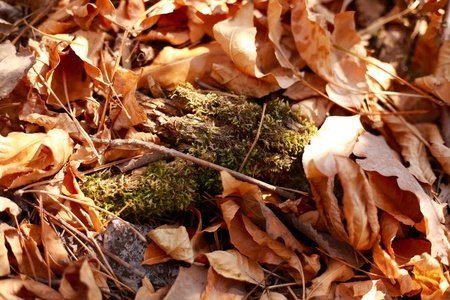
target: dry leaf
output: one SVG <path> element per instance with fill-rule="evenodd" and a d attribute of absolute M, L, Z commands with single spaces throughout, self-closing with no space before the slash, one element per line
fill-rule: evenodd
<path fill-rule="evenodd" d="M 2 82 L 0 89 L 0 99 L 8 97 L 18 83 L 26 74 L 31 67 L 32 67 L 36 60 L 29 50 L 21 47 L 16 54 L 16 49 L 12 43 L 8 40 L 0 45 L 0 82 Z"/>
<path fill-rule="evenodd" d="M 395 257 L 394 251 L 392 247 L 392 243 L 395 238 L 400 227 L 399 221 L 389 214 L 385 212 L 383 212 L 380 217 L 380 229 L 381 239 L 383 243 L 384 246 L 392 258 L 396 258 Z"/>
<path fill-rule="evenodd" d="M 382 119 L 383 121 L 389 128 L 393 134 L 396 141 L 402 148 L 401 153 L 405 161 L 409 163 L 408 169 L 418 180 L 431 186 L 434 182 L 437 179 L 432 170 L 431 165 L 427 156 L 426 148 L 422 141 L 416 136 L 421 134 L 412 125 L 407 123 L 403 118 L 391 115 L 385 115 Z"/>
<path fill-rule="evenodd" d="M 58 129 L 54 129 L 46 133 L 27 134 L 18 132 L 12 132 L 6 137 L 0 137 L 0 185 L 10 188 L 21 186 L 55 174 L 67 161 L 72 152 L 73 143 L 66 132 Z"/>
<path fill-rule="evenodd" d="M 331 284 L 336 281 L 341 281 L 345 282 L 351 278 L 355 275 L 352 269 L 346 265 L 336 260 L 332 260 L 327 263 L 327 269 L 324 273 L 317 277 L 312 280 L 312 284 L 307 291 L 308 298 L 312 297 L 322 299 L 326 299 L 329 295 Z"/>
<path fill-rule="evenodd" d="M 26 279 L 5 279 L 0 281 L 0 298 L 5 299 L 23 300 L 34 299 L 59 300 L 65 299 L 60 293 L 54 290 L 50 287 L 41 283 L 32 280 Z"/>
<path fill-rule="evenodd" d="M 388 291 L 386 287 L 381 280 L 367 280 L 369 281 L 352 282 L 339 284 L 336 289 L 335 294 L 336 299 L 342 299 L 381 300 L 392 300 L 388 293 Z"/>
<path fill-rule="evenodd" d="M 359 138 L 352 153 L 359 157 L 365 157 L 365 159 L 357 159 L 357 163 L 366 171 L 374 171 L 384 176 L 388 177 L 395 176 L 398 185 L 402 190 L 411 192 L 416 196 L 419 202 L 420 209 L 425 218 L 426 232 L 427 239 L 432 243 L 432 256 L 440 258 L 442 263 L 449 265 L 450 245 L 447 238 L 448 230 L 440 223 L 443 218 L 442 206 L 433 201 L 431 197 L 426 193 L 415 179 L 402 164 L 395 152 L 389 148 L 383 137 L 378 137 L 368 133 L 364 133 Z"/>
<path fill-rule="evenodd" d="M 44 251 L 47 251 L 50 260 L 49 262 L 51 270 L 56 273 L 63 273 L 63 272 L 69 263 L 69 257 L 65 247 L 62 242 L 60 238 L 45 220 L 44 219 L 41 225 L 42 227 L 42 232 L 41 236 L 43 243 L 45 247 Z"/>
<path fill-rule="evenodd" d="M 413 267 L 413 280 L 422 286 L 421 299 L 447 299 L 449 295 L 450 285 L 448 279 L 444 276 L 442 264 L 437 260 L 426 253 L 421 254 L 423 255 L 413 257 L 410 263 Z"/>
<path fill-rule="evenodd" d="M 191 300 L 196 300 L 201 299 L 201 296 L 207 285 L 207 277 L 208 271 L 204 267 L 200 266 L 194 264 L 189 268 L 180 267 L 179 273 L 174 283 L 164 299 L 167 300 L 176 300 L 180 299 Z"/>
<path fill-rule="evenodd" d="M 218 23 L 213 27 L 214 33 L 214 37 L 238 69 L 244 73 L 253 77 L 265 80 L 273 84 L 277 84 L 282 88 L 286 88 L 298 81 L 291 76 L 270 74 L 263 74 L 257 64 L 257 51 L 255 42 L 256 38 L 257 30 L 253 23 L 253 14 L 254 6 L 252 2 L 246 2 L 232 18 Z"/>
<path fill-rule="evenodd" d="M 439 53 L 437 65 L 434 74 L 423 77 L 417 78 L 415 79 L 414 83 L 418 86 L 426 91 L 430 92 L 445 102 L 450 104 L 450 100 L 449 81 L 450 81 L 448 67 L 449 69 L 448 62 L 450 58 L 450 41 L 445 41 L 439 49 Z"/>
<path fill-rule="evenodd" d="M 10 267 L 8 255 L 8 250 L 5 243 L 5 231 L 10 230 L 16 230 L 15 228 L 10 226 L 5 223 L 1 223 L 0 226 L 0 276 L 5 276 L 9 274 L 10 272 Z"/>
<path fill-rule="evenodd" d="M 356 33 L 353 18 L 353 12 L 345 12 L 336 15 L 334 22 L 334 30 L 332 34 L 328 31 L 326 21 L 323 15 L 315 13 L 311 10 L 311 3 L 307 3 L 303 0 L 295 0 L 291 15 L 291 23 L 293 35 L 298 51 L 307 64 L 314 72 L 328 82 L 327 88 L 327 92 L 331 99 L 340 105 L 359 108 L 364 97 L 364 93 L 367 92 L 367 85 L 365 77 L 366 69 L 365 63 L 358 58 L 343 51 L 333 48 L 333 44 L 337 45 L 358 55 L 365 56 L 365 51 L 361 43 L 360 36 Z"/>
<path fill-rule="evenodd" d="M 163 300 L 169 291 L 171 287 L 169 286 L 164 287 L 155 291 L 151 291 L 144 285 L 139 288 L 139 289 L 136 294 L 135 299 L 136 300 Z"/>
<path fill-rule="evenodd" d="M 0 196 L 0 212 L 6 212 L 11 216 L 15 216 L 17 217 L 20 213 L 21 215 L 22 210 L 16 203 L 7 198 Z"/>
<path fill-rule="evenodd" d="M 202 300 L 214 299 L 221 300 L 237 300 L 244 299 L 247 293 L 243 282 L 238 281 L 224 277 L 218 274 L 213 268 L 209 268 L 208 273 L 207 282 L 207 286 L 205 290 L 202 295 Z"/>
<path fill-rule="evenodd" d="M 205 256 L 211 266 L 217 273 L 226 278 L 242 281 L 258 285 L 264 278 L 264 273 L 262 267 L 256 262 L 242 255 L 236 250 L 228 250 L 226 251 L 216 251 L 200 255 L 199 260 L 203 256 Z"/>
<path fill-rule="evenodd" d="M 149 232 L 148 235 L 152 241 L 158 245 L 163 251 L 174 259 L 184 261 L 190 263 L 194 263 L 194 254 L 186 228 L 183 226 L 175 227 L 167 225 L 163 225 Z"/>
<path fill-rule="evenodd" d="M 87 259 L 83 258 L 70 264 L 64 271 L 60 286 L 59 291 L 65 299 L 86 299 L 93 300 L 102 299 L 102 293 L 97 285 L 91 269 L 89 266 Z"/>
<path fill-rule="evenodd" d="M 391 280 L 396 279 L 400 276 L 399 272 L 399 268 L 395 260 L 383 249 L 381 247 L 380 243 L 381 237 L 378 237 L 372 248 L 372 255 L 374 262 L 381 272 Z"/>

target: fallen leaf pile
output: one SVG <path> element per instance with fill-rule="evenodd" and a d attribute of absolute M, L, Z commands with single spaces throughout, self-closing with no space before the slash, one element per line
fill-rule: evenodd
<path fill-rule="evenodd" d="M 95 0 L 42 0 L 32 1 L 0 1 L 0 188 L 0 299 L 248 299 L 447 299 L 450 295 L 450 220 L 448 204 L 450 197 L 450 44 L 445 26 L 447 1 L 398 1 L 212 0 Z M 181 83 L 192 83 L 196 88 L 266 100 L 272 97 L 285 97 L 293 109 L 320 128 L 302 154 L 303 171 L 312 192 L 288 191 L 297 197 L 286 198 L 221 171 L 223 194 L 210 196 L 200 204 L 215 207 L 216 215 L 207 215 L 198 207 L 192 209 L 192 222 L 164 224 L 148 232 L 149 241 L 141 265 L 154 265 L 176 260 L 182 262 L 175 282 L 155 290 L 152 279 L 117 257 L 113 258 L 140 274 L 139 290 L 133 290 L 115 274 L 105 257 L 112 256 L 93 236 L 106 230 L 108 210 L 101 209 L 79 188 L 85 174 L 150 151 L 142 148 L 113 148 L 97 140 L 134 139 L 162 146 L 156 131 L 138 131 L 148 115 L 137 99 L 138 90 L 154 98 L 166 98 Z M 67 245 L 69 235 L 77 249 Z"/>

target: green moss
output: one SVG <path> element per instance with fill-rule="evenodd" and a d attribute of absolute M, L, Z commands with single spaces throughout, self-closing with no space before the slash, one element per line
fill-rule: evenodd
<path fill-rule="evenodd" d="M 167 120 L 176 131 L 176 143 L 171 147 L 202 159 L 237 171 L 244 160 L 256 137 L 262 113 L 262 106 L 239 96 L 225 96 L 211 93 L 205 94 L 200 93 L 187 83 L 177 87 L 172 96 L 172 100 L 184 113 L 183 117 L 175 116 Z M 87 196 L 92 198 L 100 205 L 114 212 L 120 210 L 130 199 L 134 200 L 122 214 L 126 219 L 144 221 L 157 217 L 167 216 L 175 212 L 184 210 L 187 206 L 195 204 L 204 192 L 214 195 L 222 193 L 222 187 L 219 172 L 179 159 L 169 163 L 161 162 L 150 164 L 145 172 L 137 172 L 130 174 L 111 174 L 111 171 L 91 176 L 83 185 L 83 190 Z M 244 167 L 242 173 L 272 184 L 306 191 L 310 189 L 302 168 L 301 155 L 311 136 L 316 130 L 314 125 L 302 120 L 298 112 L 291 111 L 287 102 L 277 99 L 268 102 L 259 138 Z"/>
<path fill-rule="evenodd" d="M 98 205 L 112 212 L 116 213 L 132 199 L 131 203 L 121 214 L 122 217 L 131 221 L 147 221 L 155 217 L 163 217 L 175 212 L 183 211 L 189 206 L 195 203 L 200 198 L 199 191 L 199 186 L 194 176 L 195 166 L 191 163 L 177 159 L 175 161 L 168 163 L 160 161 L 150 164 L 145 171 L 138 171 L 131 174 L 113 174 L 110 169 L 104 172 L 95 175 L 87 176 L 87 180 L 82 184 L 82 188 L 85 195 L 95 200 Z"/>

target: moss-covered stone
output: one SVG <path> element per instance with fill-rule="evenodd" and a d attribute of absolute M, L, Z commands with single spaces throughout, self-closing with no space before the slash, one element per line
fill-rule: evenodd
<path fill-rule="evenodd" d="M 172 96 L 172 103 L 182 111 L 182 116 L 165 116 L 164 124 L 158 124 L 167 128 L 177 136 L 172 141 L 172 147 L 202 159 L 237 171 L 243 162 L 256 137 L 262 113 L 262 106 L 243 97 L 211 93 L 205 94 L 198 91 L 188 84 L 184 84 L 177 87 Z M 204 192 L 214 195 L 221 193 L 221 184 L 219 172 L 178 159 L 169 163 L 161 162 L 150 164 L 147 170 L 138 174 L 119 174 L 112 176 L 110 171 L 90 177 L 83 187 L 86 194 L 96 200 L 98 204 L 116 212 L 132 199 L 130 206 L 122 213 L 124 217 L 143 221 L 156 216 L 166 216 L 174 212 L 184 210 L 187 206 L 195 204 Z M 298 112 L 292 111 L 286 101 L 277 99 L 268 102 L 259 138 L 241 172 L 271 184 L 308 191 L 309 187 L 302 168 L 301 157 L 304 147 L 309 141 L 311 136 L 316 130 L 314 125 L 302 120 Z"/>

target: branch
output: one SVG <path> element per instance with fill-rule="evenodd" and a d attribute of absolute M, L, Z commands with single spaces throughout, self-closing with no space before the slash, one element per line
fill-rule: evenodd
<path fill-rule="evenodd" d="M 138 146 L 162 153 L 168 155 L 190 161 L 203 166 L 213 169 L 217 171 L 226 171 L 236 178 L 258 186 L 261 188 L 274 192 L 281 196 L 291 199 L 296 199 L 295 194 L 261 181 L 254 178 L 221 166 L 195 157 L 191 155 L 180 152 L 176 150 L 172 149 L 156 144 L 152 142 L 146 142 L 141 140 L 133 139 L 118 139 L 112 140 L 104 139 L 100 139 L 92 137 L 92 141 L 101 143 L 108 144 L 113 147 L 126 146 Z"/>

